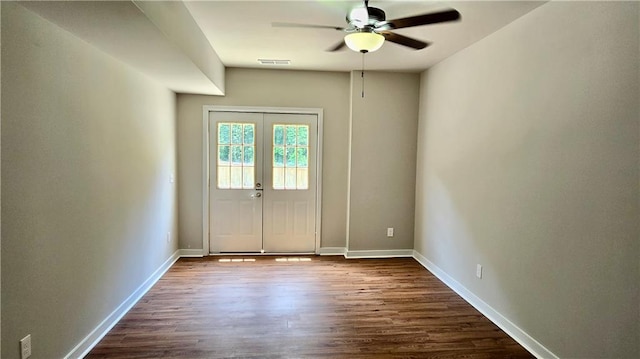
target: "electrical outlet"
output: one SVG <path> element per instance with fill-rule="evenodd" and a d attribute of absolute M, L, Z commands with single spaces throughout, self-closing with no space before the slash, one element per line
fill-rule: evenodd
<path fill-rule="evenodd" d="M 393 237 L 394 235 L 394 228 L 390 227 L 391 228 L 387 228 L 387 237 Z"/>
<path fill-rule="evenodd" d="M 31 338 L 30 334 L 20 340 L 21 355 L 21 359 L 26 359 L 30 357 L 31 355 Z"/>
<path fill-rule="evenodd" d="M 477 278 L 482 278 L 482 265 L 478 264 L 477 265 L 476 274 Z"/>
<path fill-rule="evenodd" d="M 169 243 L 171 239 L 171 233 L 170 231 L 168 232 L 167 233 L 166 239 L 167 243 Z"/>

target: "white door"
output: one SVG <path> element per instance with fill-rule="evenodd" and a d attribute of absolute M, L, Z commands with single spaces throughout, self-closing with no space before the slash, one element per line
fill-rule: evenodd
<path fill-rule="evenodd" d="M 210 132 L 210 253 L 239 252 L 294 253 L 315 252 L 316 243 L 317 135 L 317 116 L 305 114 L 272 114 L 233 112 L 210 112 Z"/>
<path fill-rule="evenodd" d="M 264 114 L 265 146 L 263 216 L 263 244 L 265 252 L 311 252 L 315 250 L 316 215 L 317 115 Z"/>
<path fill-rule="evenodd" d="M 210 252 L 258 252 L 262 250 L 262 203 L 260 185 L 262 181 L 262 147 L 257 140 L 262 134 L 262 114 L 250 113 L 239 114 L 226 112 L 210 112 L 210 119 L 210 197 Z"/>

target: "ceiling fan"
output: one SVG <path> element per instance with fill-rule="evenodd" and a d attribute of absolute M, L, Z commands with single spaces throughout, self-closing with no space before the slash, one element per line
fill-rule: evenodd
<path fill-rule="evenodd" d="M 397 29 L 453 21 L 460 19 L 460 13 L 453 9 L 439 12 L 429 13 L 392 20 L 386 20 L 386 13 L 381 9 L 368 6 L 368 0 L 364 0 L 364 6 L 353 9 L 346 15 L 347 27 L 290 23 L 273 23 L 273 27 L 294 27 L 331 29 L 346 32 L 344 40 L 327 50 L 331 52 L 341 50 L 346 46 L 357 52 L 366 53 L 378 50 L 383 44 L 385 40 L 417 50 L 423 49 L 431 44 L 426 42 L 398 34 L 391 31 Z"/>

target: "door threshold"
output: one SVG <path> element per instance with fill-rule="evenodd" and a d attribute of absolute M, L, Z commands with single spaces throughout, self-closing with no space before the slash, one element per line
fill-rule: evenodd
<path fill-rule="evenodd" d="M 221 253 L 209 253 L 210 256 L 287 256 L 314 255 L 318 255 L 314 252 L 298 252 L 294 253 L 286 252 L 267 252 L 263 253 L 259 252 L 223 252 Z"/>

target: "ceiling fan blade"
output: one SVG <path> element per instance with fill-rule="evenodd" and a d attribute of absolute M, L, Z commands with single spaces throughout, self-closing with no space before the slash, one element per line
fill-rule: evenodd
<path fill-rule="evenodd" d="M 418 50 L 422 49 L 430 45 L 430 44 L 419 40 L 388 31 L 380 32 L 380 34 L 384 36 L 386 40 L 394 43 L 412 48 Z"/>
<path fill-rule="evenodd" d="M 276 27 L 297 28 L 317 28 L 332 29 L 341 31 L 345 30 L 345 28 L 341 27 L 326 25 L 303 24 L 295 23 L 294 23 L 273 22 L 271 27 Z"/>
<path fill-rule="evenodd" d="M 346 46 L 346 43 L 343 41 L 341 41 L 341 42 L 330 48 L 325 51 L 332 52 L 338 51 L 342 49 Z"/>
<path fill-rule="evenodd" d="M 460 19 L 460 13 L 455 10 L 449 10 L 435 13 L 431 13 L 409 17 L 387 21 L 386 23 L 394 29 L 425 25 L 446 22 L 450 21 L 454 21 Z"/>

